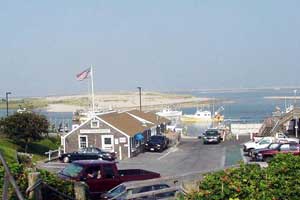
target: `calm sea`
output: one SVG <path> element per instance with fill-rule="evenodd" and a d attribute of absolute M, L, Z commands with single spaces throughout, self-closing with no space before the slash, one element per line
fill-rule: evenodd
<path fill-rule="evenodd" d="M 223 104 L 215 104 L 214 106 L 215 110 L 221 106 L 225 107 L 223 113 L 227 121 L 236 121 L 248 123 L 255 122 L 260 122 L 267 117 L 272 115 L 272 113 L 275 109 L 276 105 L 284 110 L 285 104 L 285 100 L 276 100 L 266 99 L 263 97 L 270 96 L 287 96 L 294 97 L 294 91 L 290 89 L 275 89 L 273 90 L 269 89 L 267 90 L 252 90 L 248 91 L 224 92 L 184 92 L 184 94 L 190 94 L 199 97 L 207 97 L 226 100 L 233 101 L 233 103 Z M 64 112 L 54 113 L 38 110 L 39 113 L 46 115 L 52 124 L 55 124 L 56 128 L 61 123 L 68 124 L 69 128 L 71 126 L 72 118 L 72 112 Z M 200 132 L 211 126 L 210 124 L 194 124 L 192 125 L 184 125 L 192 135 L 196 135 Z M 197 108 L 195 107 L 193 108 L 186 108 L 182 109 L 184 114 L 194 114 Z M 6 110 L 0 110 L 0 116 L 6 116 Z M 288 100 L 286 104 L 293 104 L 295 100 Z M 213 110 L 212 106 L 210 107 L 204 107 L 203 109 Z M 15 112 L 15 110 L 9 110 L 9 114 Z"/>
<path fill-rule="evenodd" d="M 215 104 L 214 107 L 215 110 L 222 106 L 224 107 L 223 115 L 225 116 L 225 120 L 229 123 L 235 122 L 242 123 L 256 123 L 261 122 L 267 117 L 272 116 L 272 112 L 274 112 L 276 107 L 279 107 L 283 110 L 285 110 L 285 105 L 294 104 L 294 100 L 284 100 L 266 99 L 263 97 L 276 96 L 283 96 L 294 97 L 294 90 L 288 89 L 267 89 L 265 90 L 254 90 L 230 92 L 229 91 L 223 92 L 196 92 L 184 93 L 200 97 L 207 97 L 226 100 L 232 101 L 234 103 L 219 104 Z M 203 124 L 199 123 L 197 124 L 189 125 L 183 124 L 183 127 L 185 127 L 190 135 L 195 136 L 199 135 L 199 133 L 203 132 L 208 128 L 212 126 L 211 124 Z M 193 114 L 198 108 L 186 108 L 182 109 L 184 113 Z M 212 106 L 202 108 L 205 109 L 213 110 Z"/>

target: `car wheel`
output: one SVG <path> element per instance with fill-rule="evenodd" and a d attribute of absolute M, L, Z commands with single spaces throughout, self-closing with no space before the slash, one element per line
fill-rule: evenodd
<path fill-rule="evenodd" d="M 98 160 L 103 160 L 103 158 L 101 157 L 99 157 Z"/>
<path fill-rule="evenodd" d="M 68 157 L 64 157 L 63 162 L 65 163 L 69 163 L 70 162 L 70 158 Z"/>
<path fill-rule="evenodd" d="M 264 157 L 264 161 L 268 163 L 273 159 L 271 158 L 273 157 L 269 156 L 265 158 Z"/>
<path fill-rule="evenodd" d="M 251 158 L 252 152 L 254 149 L 252 148 L 248 150 L 248 156 L 250 156 Z"/>

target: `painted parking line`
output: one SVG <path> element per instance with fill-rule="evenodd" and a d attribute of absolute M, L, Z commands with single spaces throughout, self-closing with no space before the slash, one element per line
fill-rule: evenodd
<path fill-rule="evenodd" d="M 242 148 L 240 148 L 241 155 L 243 159 L 244 163 L 248 163 L 248 161 L 246 157 L 244 156 L 244 152 Z"/>
<path fill-rule="evenodd" d="M 171 151 L 169 151 L 165 154 L 161 156 L 158 158 L 156 159 L 159 160 L 160 160 L 172 153 L 177 151 L 179 149 L 176 147 L 173 148 L 169 150 Z"/>

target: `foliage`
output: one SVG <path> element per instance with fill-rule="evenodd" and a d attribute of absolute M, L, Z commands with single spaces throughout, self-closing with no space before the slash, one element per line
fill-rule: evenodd
<path fill-rule="evenodd" d="M 12 140 L 4 137 L 0 137 L 0 151 L 8 163 L 16 163 L 17 161 L 17 149 L 18 151 L 19 146 L 13 143 Z"/>
<path fill-rule="evenodd" d="M 267 199 L 277 200 L 284 199 L 299 199 L 300 191 L 300 186 L 299 188 L 300 181 L 298 178 L 300 175 L 300 157 L 287 154 L 279 154 L 269 164 L 268 168 L 261 168 L 257 165 L 253 164 L 241 164 L 239 168 L 232 168 L 217 172 L 208 174 L 205 177 L 198 185 L 198 191 L 191 192 L 184 198 L 189 199 L 212 199 L 216 200 L 227 199 L 258 199 L 262 200 Z"/>
<path fill-rule="evenodd" d="M 45 116 L 34 113 L 24 112 L 26 113 L 16 113 L 1 120 L 1 124 L 3 129 L 3 133 L 7 134 L 8 137 L 12 139 L 17 143 L 21 145 L 25 143 L 25 152 L 27 152 L 28 143 L 42 139 L 42 133 L 47 133 L 48 129 L 48 122 Z"/>
<path fill-rule="evenodd" d="M 59 191 L 70 196 L 74 196 L 74 193 L 73 186 L 72 182 L 65 181 L 59 178 L 55 175 L 43 170 L 39 170 L 43 182 L 55 188 Z M 14 164 L 9 165 L 10 170 L 18 185 L 23 196 L 26 197 L 25 192 L 28 186 L 28 179 L 27 179 L 29 171 L 25 169 L 24 165 L 22 165 L 14 163 Z M 43 187 L 43 193 L 45 197 L 42 199 L 51 199 L 51 200 L 55 199 L 53 195 L 51 194 L 52 192 Z M 4 179 L 4 169 L 2 165 L 0 165 L 0 181 L 1 185 L 0 190 L 0 194 L 2 194 L 2 186 Z M 11 186 L 9 189 L 9 199 L 17 199 L 15 193 L 12 188 Z"/>
<path fill-rule="evenodd" d="M 27 173 L 26 174 L 24 170 L 25 170 L 23 165 L 20 165 L 16 163 L 9 165 L 10 171 L 16 181 L 17 184 L 21 192 L 24 194 L 28 186 Z M 2 185 L 4 181 L 4 169 L 2 165 L 0 165 L 0 181 L 1 185 L 0 190 L 0 194 L 2 194 L 3 193 L 2 188 L 3 190 Z M 9 195 L 10 199 L 17 199 L 16 195 L 11 186 L 10 184 L 9 191 Z"/>
<path fill-rule="evenodd" d="M 32 154 L 32 156 L 31 163 L 29 163 L 27 158 L 23 156 L 17 155 L 17 152 L 24 152 L 24 148 L 23 148 L 17 144 L 15 144 L 14 140 L 13 140 L 1 135 L 0 138 L 0 151 L 8 163 L 15 163 L 18 161 L 25 164 L 27 163 L 27 166 L 30 166 L 36 162 L 40 160 L 42 160 L 46 158 L 45 152 L 52 150 L 58 149 L 59 145 L 60 147 L 60 142 L 59 138 L 45 138 L 39 141 L 35 141 L 28 144 L 28 153 Z"/>
<path fill-rule="evenodd" d="M 44 170 L 39 170 L 40 174 L 41 172 L 41 177 L 44 183 L 55 188 L 59 191 L 71 197 L 74 196 L 74 190 L 73 183 L 69 181 L 66 181 L 61 179 L 49 172 Z"/>
<path fill-rule="evenodd" d="M 37 108 L 42 108 L 48 106 L 48 104 L 47 100 L 40 98 L 27 98 L 23 99 L 10 99 L 9 102 L 9 108 L 11 109 L 26 108 L 27 110 L 31 110 Z M 6 108 L 6 102 L 4 101 L 0 101 L 0 109 L 2 109 Z"/>

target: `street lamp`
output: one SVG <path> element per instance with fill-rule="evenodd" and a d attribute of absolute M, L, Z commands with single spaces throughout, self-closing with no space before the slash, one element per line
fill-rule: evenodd
<path fill-rule="evenodd" d="M 6 92 L 6 103 L 7 115 L 8 117 L 8 95 L 12 94 L 10 93 L 12 92 Z"/>
<path fill-rule="evenodd" d="M 140 105 L 140 111 L 142 111 L 142 107 L 141 98 L 141 90 L 142 88 L 141 87 L 137 87 L 137 88 L 139 91 Z"/>

